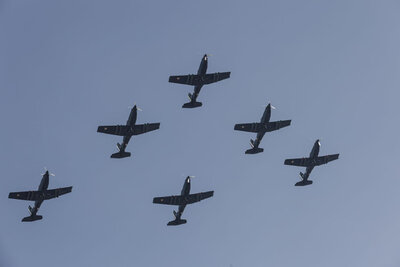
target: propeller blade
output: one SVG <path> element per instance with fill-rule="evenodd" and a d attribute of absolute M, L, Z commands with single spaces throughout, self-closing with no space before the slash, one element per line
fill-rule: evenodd
<path fill-rule="evenodd" d="M 41 174 L 42 176 L 46 174 L 47 171 L 51 177 L 52 175 L 53 177 L 56 175 L 48 171 L 47 167 L 44 167 L 45 173 Z"/>
<path fill-rule="evenodd" d="M 144 111 L 136 105 L 136 103 L 133 105 L 137 107 L 135 108 L 140 111 Z M 128 109 L 132 109 L 133 107 L 132 106 L 128 106 Z"/>

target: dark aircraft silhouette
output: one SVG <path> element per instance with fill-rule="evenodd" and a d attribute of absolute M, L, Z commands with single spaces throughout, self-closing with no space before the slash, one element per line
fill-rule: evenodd
<path fill-rule="evenodd" d="M 336 160 L 339 158 L 339 154 L 328 155 L 324 156 L 318 156 L 320 149 L 320 141 L 316 140 L 313 147 L 311 152 L 309 158 L 305 158 L 287 159 L 284 162 L 285 165 L 289 165 L 296 166 L 306 167 L 306 173 L 299 172 L 302 179 L 302 181 L 296 183 L 295 186 L 303 186 L 310 185 L 314 182 L 308 179 L 311 172 L 315 166 L 320 166 L 318 165 L 326 164 L 331 161 Z"/>
<path fill-rule="evenodd" d="M 36 215 L 41 205 L 44 200 L 52 199 L 71 192 L 72 190 L 72 186 L 68 187 L 48 190 L 49 182 L 49 175 L 55 176 L 51 174 L 47 170 L 43 175 L 41 182 L 37 191 L 13 192 L 9 194 L 9 198 L 22 200 L 35 201 L 34 207 L 29 206 L 29 210 L 31 215 L 22 219 L 22 222 L 29 222 L 43 219 L 42 215 Z"/>
<path fill-rule="evenodd" d="M 272 108 L 271 104 L 268 104 L 259 123 L 252 123 L 236 124 L 234 129 L 239 131 L 252 132 L 257 133 L 257 136 L 255 140 L 250 140 L 251 149 L 246 150 L 245 154 L 256 154 L 264 151 L 264 149 L 258 147 L 265 133 L 277 130 L 281 128 L 289 126 L 292 120 L 288 120 L 280 121 L 270 122 L 271 112 L 271 108 Z"/>
<path fill-rule="evenodd" d="M 169 82 L 190 85 L 194 86 L 194 94 L 188 94 L 190 102 L 184 104 L 181 108 L 194 108 L 202 106 L 202 103 L 196 101 L 201 89 L 203 85 L 214 83 L 228 78 L 230 77 L 230 72 L 215 73 L 207 74 L 206 75 L 208 63 L 208 56 L 209 55 L 205 54 L 202 59 L 197 74 L 188 75 L 172 76 L 169 77 Z"/>
<path fill-rule="evenodd" d="M 168 226 L 185 224 L 187 221 L 180 218 L 187 204 L 191 204 L 213 196 L 214 191 L 203 192 L 194 194 L 190 194 L 190 190 L 191 186 L 190 185 L 192 176 L 188 176 L 185 180 L 181 193 L 181 195 L 173 196 L 159 197 L 155 197 L 152 202 L 157 204 L 174 205 L 178 205 L 179 207 L 178 212 L 173 211 L 174 217 L 175 215 L 175 220 L 171 221 L 167 224 Z"/>
<path fill-rule="evenodd" d="M 136 124 L 137 116 L 137 112 L 138 108 L 135 104 L 131 110 L 130 115 L 126 124 L 127 125 L 103 126 L 99 126 L 97 132 L 121 136 L 123 136 L 123 140 L 122 144 L 117 143 L 117 147 L 119 150 L 119 152 L 112 154 L 110 158 L 123 158 L 132 156 L 130 152 L 125 152 L 126 146 L 128 145 L 130 138 L 134 135 L 139 135 L 147 132 L 156 130 L 160 128 L 160 123 L 156 123 Z"/>

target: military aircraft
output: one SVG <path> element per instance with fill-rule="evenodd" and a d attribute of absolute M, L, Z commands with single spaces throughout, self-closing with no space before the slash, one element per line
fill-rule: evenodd
<path fill-rule="evenodd" d="M 184 104 L 181 108 L 194 108 L 202 106 L 202 102 L 197 102 L 197 98 L 203 85 L 214 83 L 228 78 L 230 77 L 230 72 L 215 73 L 207 74 L 206 75 L 208 63 L 208 56 L 206 53 L 202 58 L 197 74 L 188 75 L 170 76 L 169 78 L 169 82 L 190 85 L 194 86 L 194 94 L 189 93 L 188 95 L 190 100 L 190 102 Z"/>
<path fill-rule="evenodd" d="M 49 182 L 49 175 L 53 176 L 55 175 L 50 173 L 47 169 L 43 176 L 41 182 L 37 191 L 13 192 L 9 193 L 9 198 L 12 199 L 26 200 L 31 201 L 35 201 L 35 204 L 33 208 L 29 205 L 29 210 L 31 215 L 22 219 L 22 222 L 30 222 L 43 219 L 42 215 L 36 215 L 41 205 L 44 200 L 52 199 L 71 192 L 72 190 L 72 186 L 68 187 L 54 189 L 48 190 Z"/>
<path fill-rule="evenodd" d="M 131 153 L 125 151 L 127 145 L 128 145 L 130 138 L 134 135 L 139 135 L 147 132 L 156 130 L 160 128 L 160 123 L 156 123 L 136 124 L 137 116 L 137 112 L 139 108 L 135 104 L 133 108 L 132 108 L 126 125 L 104 126 L 99 126 L 97 132 L 99 132 L 114 135 L 123 136 L 123 140 L 122 144 L 117 143 L 118 152 L 111 155 L 111 158 L 121 158 L 130 157 Z"/>
<path fill-rule="evenodd" d="M 304 174 L 300 171 L 300 176 L 302 179 L 302 181 L 296 183 L 295 186 L 303 186 L 310 185 L 314 182 L 310 180 L 308 180 L 310 174 L 315 166 L 320 166 L 318 165 L 326 164 L 331 161 L 336 160 L 339 158 L 339 154 L 335 154 L 323 156 L 319 156 L 320 146 L 321 145 L 319 140 L 316 140 L 313 147 L 311 152 L 309 158 L 305 158 L 287 159 L 284 162 L 285 165 L 289 165 L 296 166 L 306 167 L 306 171 Z"/>
<path fill-rule="evenodd" d="M 256 154 L 264 151 L 264 149 L 258 147 L 265 133 L 277 130 L 281 128 L 289 126 L 291 122 L 291 120 L 278 121 L 270 122 L 271 112 L 272 107 L 271 104 L 268 104 L 259 123 L 251 123 L 235 124 L 234 130 L 257 133 L 257 136 L 255 140 L 250 140 L 251 149 L 246 150 L 245 154 Z"/>
<path fill-rule="evenodd" d="M 179 207 L 178 212 L 173 211 L 174 217 L 175 215 L 175 220 L 171 221 L 167 224 L 168 226 L 185 224 L 187 221 L 180 218 L 187 204 L 191 204 L 213 196 L 214 191 L 210 191 L 193 194 L 190 194 L 191 183 L 191 179 L 194 176 L 188 176 L 185 180 L 181 193 L 181 195 L 161 197 L 155 197 L 152 202 L 157 204 L 174 205 L 178 205 Z"/>

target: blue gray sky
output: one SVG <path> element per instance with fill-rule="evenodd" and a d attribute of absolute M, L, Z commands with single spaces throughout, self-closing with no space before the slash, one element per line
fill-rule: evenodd
<path fill-rule="evenodd" d="M 0 161 L 1 170 L 0 189 L 0 266 L 217 266 L 280 266 L 284 267 L 399 266 L 400 214 L 400 185 L 398 108 L 400 77 L 400 1 L 343 0 L 295 1 L 53 1 L 4 1 L 0 2 L 0 117 L 2 127 Z M 34 223 L 20 223 L 21 218 L 27 216 L 29 202 L 7 199 L 8 192 L 37 189 L 44 166 L 57 175 L 50 182 L 50 188 L 74 185 L 72 194 L 45 202 L 39 212 L 45 219 Z M 126 123 L 130 107 L 136 103 L 144 110 L 138 114 L 138 123 L 161 122 L 160 130 L 132 138 L 127 150 L 133 153 L 131 158 L 115 160 L 109 158 L 122 138 L 95 133 L 98 125 Z M 204 107 L 191 110 L 181 109 L 192 87 L 167 83 L 169 75 L 196 73 L 201 57 L 210 52 L 209 72 L 232 71 L 230 79 L 203 88 L 199 98 Z M 173 218 L 173 207 L 152 204 L 152 197 L 179 193 L 186 175 L 194 175 L 192 192 L 215 190 L 215 197 L 187 207 L 183 216 L 189 222 L 179 227 L 167 227 L 166 223 Z M 272 120 L 292 119 L 291 126 L 265 136 L 261 144 L 264 154 L 244 155 L 254 134 L 232 131 L 235 123 L 258 121 L 269 102 L 278 108 L 272 112 Z M 341 153 L 339 160 L 315 169 L 311 176 L 314 185 L 302 188 L 293 187 L 301 168 L 282 165 L 285 158 L 306 156 L 317 138 L 322 142 L 321 154 Z"/>

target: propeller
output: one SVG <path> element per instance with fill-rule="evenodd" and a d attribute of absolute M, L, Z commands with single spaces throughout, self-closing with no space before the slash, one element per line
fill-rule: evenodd
<path fill-rule="evenodd" d="M 133 105 L 136 106 L 137 110 L 142 111 L 144 111 L 136 105 L 136 103 Z M 132 109 L 134 107 L 128 106 L 129 109 Z"/>
<path fill-rule="evenodd" d="M 46 174 L 48 172 L 50 176 L 53 176 L 54 178 L 55 174 L 49 172 L 47 168 L 48 167 L 44 167 L 45 173 L 41 174 L 42 176 Z"/>
<path fill-rule="evenodd" d="M 268 105 L 263 105 L 263 107 L 268 107 L 266 106 L 270 105 L 272 110 L 273 108 L 275 111 L 276 107 L 269 103 Z"/>

